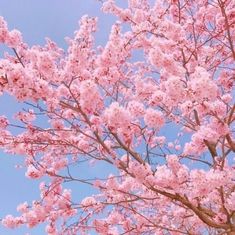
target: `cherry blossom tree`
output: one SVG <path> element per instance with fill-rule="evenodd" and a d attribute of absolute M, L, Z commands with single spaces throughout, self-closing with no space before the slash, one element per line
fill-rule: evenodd
<path fill-rule="evenodd" d="M 107 0 L 102 3 L 103 12 L 115 15 L 117 19 L 111 30 L 107 43 L 103 46 L 96 46 L 94 41 L 97 28 L 97 19 L 83 16 L 73 38 L 67 39 L 68 47 L 65 51 L 48 38 L 44 46 L 35 45 L 30 47 L 23 40 L 19 30 L 10 30 L 2 17 L 0 21 L 0 42 L 12 49 L 0 61 L 0 84 L 1 94 L 7 93 L 24 103 L 29 107 L 14 115 L 21 124 L 10 123 L 3 113 L 0 119 L 0 145 L 7 153 L 23 155 L 25 160 L 26 176 L 32 179 L 40 179 L 40 195 L 35 201 L 21 204 L 17 207 L 18 215 L 8 215 L 2 219 L 2 224 L 11 229 L 25 224 L 30 228 L 46 222 L 46 233 L 52 235 L 69 235 L 94 233 L 103 235 L 136 234 L 174 235 L 183 234 L 193 235 L 206 234 L 235 234 L 235 173 L 234 154 L 235 150 L 234 129 L 235 112 L 233 84 L 235 77 L 235 2 L 231 0 L 129 0 L 126 8 L 121 7 L 113 0 Z M 118 173 L 111 174 L 105 179 L 84 179 L 69 171 L 73 165 L 79 166 L 84 161 L 91 163 L 103 162 L 116 168 Z M 73 182 L 76 188 L 87 183 L 98 192 L 77 202 L 66 182 Z M 49 122 L 44 125 L 36 121 L 42 117 Z M 15 135 L 13 128 L 20 129 Z M 138 52 L 141 56 L 134 56 Z"/>

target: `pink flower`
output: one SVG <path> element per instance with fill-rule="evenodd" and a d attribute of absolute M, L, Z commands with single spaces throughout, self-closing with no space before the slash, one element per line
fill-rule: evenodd
<path fill-rule="evenodd" d="M 169 97 L 175 101 L 176 103 L 183 99 L 186 93 L 185 92 L 185 85 L 180 77 L 170 76 L 172 77 L 168 78 L 164 85 L 165 85 L 166 93 Z"/>
<path fill-rule="evenodd" d="M 89 113 L 92 113 L 96 111 L 96 110 L 100 110 L 103 106 L 102 99 L 100 95 L 97 87 L 95 83 L 91 80 L 87 80 L 81 82 L 79 90 L 80 92 L 80 102 L 81 108 Z"/>
<path fill-rule="evenodd" d="M 32 178 L 37 179 L 35 178 L 40 178 L 43 174 L 43 172 L 42 172 L 36 168 L 32 165 L 29 165 L 26 174 L 25 172 L 26 177 Z"/>
<path fill-rule="evenodd" d="M 234 210 L 235 206 L 235 192 L 232 192 L 230 196 L 228 198 L 226 203 L 228 208 L 231 210 Z"/>
<path fill-rule="evenodd" d="M 15 115 L 15 119 L 16 118 L 24 122 L 33 122 L 31 121 L 35 120 L 36 117 L 34 113 L 34 110 L 30 110 L 27 112 L 20 112 Z"/>
<path fill-rule="evenodd" d="M 7 26 L 7 24 L 3 17 L 0 17 L 0 43 L 5 43 L 6 40 L 8 36 L 9 32 Z"/>
<path fill-rule="evenodd" d="M 8 228 L 15 228 L 21 225 L 22 223 L 23 225 L 23 221 L 22 218 L 18 217 L 13 217 L 12 215 L 8 215 L 2 220 L 2 224 Z"/>
<path fill-rule="evenodd" d="M 91 207 L 97 203 L 94 197 L 86 197 L 86 198 L 82 200 L 81 205 L 85 207 Z"/>
<path fill-rule="evenodd" d="M 162 113 L 159 111 L 149 108 L 150 109 L 147 109 L 145 114 L 144 116 L 144 120 L 147 126 L 151 128 L 156 128 L 158 129 L 164 125 L 164 119 Z"/>
<path fill-rule="evenodd" d="M 0 129 L 5 129 L 8 125 L 9 124 L 8 119 L 4 116 L 0 116 Z"/>
<path fill-rule="evenodd" d="M 128 104 L 128 109 L 133 116 L 139 117 L 144 114 L 144 105 L 141 103 L 137 101 L 130 101 Z"/>
<path fill-rule="evenodd" d="M 6 42 L 8 46 L 13 48 L 17 48 L 17 46 L 21 46 L 20 45 L 23 41 L 22 42 L 22 37 L 21 32 L 17 31 L 19 30 L 13 29 L 15 30 L 10 31 L 7 38 Z"/>
<path fill-rule="evenodd" d="M 211 78 L 209 73 L 202 67 L 197 67 L 193 75 L 192 76 L 192 80 L 188 83 L 193 92 L 193 98 L 199 102 L 202 101 L 206 99 L 213 100 L 217 97 L 218 92 L 218 88 L 216 84 Z"/>
<path fill-rule="evenodd" d="M 104 113 L 104 118 L 106 119 L 108 126 L 115 128 L 119 128 L 124 127 L 130 124 L 131 118 L 131 116 L 129 112 L 124 107 L 120 106 L 117 102 L 113 102 L 108 108 L 107 107 Z"/>
<path fill-rule="evenodd" d="M 18 204 L 17 211 L 18 211 L 22 213 L 24 213 L 28 211 L 28 208 L 29 206 L 27 202 L 25 202 L 23 203 L 19 205 Z"/>

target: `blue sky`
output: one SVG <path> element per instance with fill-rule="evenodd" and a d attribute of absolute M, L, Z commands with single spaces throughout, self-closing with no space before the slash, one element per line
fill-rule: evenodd
<path fill-rule="evenodd" d="M 96 35 L 96 44 L 104 44 L 108 37 L 108 33 L 115 18 L 109 15 L 105 15 L 101 13 L 100 8 L 101 4 L 95 0 L 49 0 L 42 0 L 38 1 L 26 0 L 7 0 L 9 1 L 0 0 L 0 15 L 4 17 L 8 24 L 9 29 L 15 28 L 21 31 L 23 35 L 24 41 L 31 45 L 37 44 L 44 45 L 46 36 L 55 41 L 61 47 L 66 48 L 64 37 L 68 36 L 72 37 L 73 33 L 78 27 L 78 20 L 85 14 L 99 17 L 98 25 L 99 29 Z M 13 156 L 0 152 L 0 186 L 1 190 L 0 197 L 0 218 L 7 214 L 11 214 L 16 215 L 16 208 L 18 204 L 26 201 L 30 202 L 34 199 L 37 199 L 39 194 L 38 185 L 39 181 L 27 180 L 24 175 L 25 169 L 15 170 L 15 164 L 22 161 L 23 156 Z M 0 97 L 0 115 L 4 114 L 11 118 L 16 111 L 20 109 L 21 105 L 10 96 L 5 95 Z M 9 230 L 0 226 L 0 235 L 24 235 L 27 231 L 31 235 L 41 235 L 45 234 L 43 225 L 30 231 L 24 227 L 17 230 Z M 80 174 L 86 178 L 86 175 L 94 174 L 96 172 L 102 172 L 106 174 L 111 170 L 101 164 L 96 167 L 87 169 L 86 166 L 79 168 Z M 85 196 L 92 193 L 89 187 L 78 187 L 74 192 L 74 197 L 80 199 Z M 1 59 L 3 55 L 3 51 L 1 48 L 0 53 Z"/>

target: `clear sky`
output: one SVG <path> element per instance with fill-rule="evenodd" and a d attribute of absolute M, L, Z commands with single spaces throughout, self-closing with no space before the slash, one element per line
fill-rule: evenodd
<path fill-rule="evenodd" d="M 99 30 L 96 35 L 96 44 L 103 44 L 108 38 L 108 33 L 115 18 L 101 13 L 100 8 L 101 4 L 95 0 L 42 0 L 38 1 L 26 0 L 0 0 L 0 15 L 4 17 L 8 24 L 9 29 L 15 28 L 21 31 L 23 35 L 24 41 L 31 45 L 38 44 L 42 45 L 45 43 L 44 38 L 48 37 L 55 41 L 60 47 L 67 48 L 63 37 L 72 36 L 74 31 L 78 28 L 78 21 L 82 15 L 86 14 L 90 16 L 99 16 L 99 22 L 98 24 Z M 23 156 L 13 156 L 0 152 L 0 186 L 1 190 L 0 197 L 0 218 L 7 214 L 17 215 L 16 208 L 18 204 L 26 201 L 30 202 L 34 199 L 38 199 L 39 192 L 38 187 L 38 182 L 26 179 L 24 175 L 24 169 L 16 170 L 14 166 L 18 162 L 22 162 Z M 10 96 L 5 95 L 0 98 L 0 115 L 4 114 L 11 118 L 14 113 L 22 107 Z M 6 229 L 0 226 L 0 235 L 24 235 L 28 231 L 30 235 L 41 235 L 45 234 L 43 225 L 31 230 L 24 228 L 13 230 Z M 80 174 L 84 176 L 99 172 L 106 174 L 111 170 L 101 164 L 94 168 L 90 167 L 88 170 L 86 166 L 79 168 Z M 74 191 L 74 195 L 78 200 L 85 196 L 93 192 L 88 188 L 79 186 Z M 3 50 L 0 46 L 0 56 L 3 57 Z"/>

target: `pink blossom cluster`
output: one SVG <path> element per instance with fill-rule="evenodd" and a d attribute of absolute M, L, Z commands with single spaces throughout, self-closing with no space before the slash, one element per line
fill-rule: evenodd
<path fill-rule="evenodd" d="M 4 43 L 10 47 L 16 47 L 21 43 L 23 43 L 21 34 L 18 30 L 14 29 L 11 31 L 8 30 L 8 27 L 6 22 L 2 16 L 0 19 L 0 36 L 1 34 L 0 41 L 2 43 Z"/>
<path fill-rule="evenodd" d="M 151 109 L 147 109 L 145 114 L 144 116 L 144 120 L 146 124 L 150 127 L 155 128 L 159 128 L 163 126 L 164 124 L 164 120 L 163 116 L 161 112 L 150 108 Z"/>

